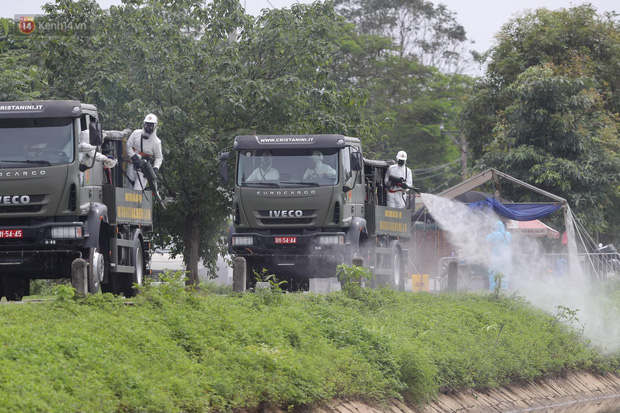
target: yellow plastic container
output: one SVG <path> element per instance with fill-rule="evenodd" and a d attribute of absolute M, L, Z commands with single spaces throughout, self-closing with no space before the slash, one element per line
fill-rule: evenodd
<path fill-rule="evenodd" d="M 412 279 L 412 292 L 429 292 L 429 275 L 427 274 L 413 274 L 411 275 Z"/>

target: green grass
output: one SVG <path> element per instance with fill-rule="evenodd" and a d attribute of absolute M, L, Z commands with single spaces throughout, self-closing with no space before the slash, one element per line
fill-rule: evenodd
<path fill-rule="evenodd" d="M 388 290 L 347 290 L 326 295 L 273 293 L 269 292 L 221 295 L 214 285 L 197 291 L 186 291 L 181 284 L 173 283 L 146 288 L 129 306 L 122 299 L 106 294 L 75 300 L 67 286 L 57 287 L 55 300 L 23 305 L 0 305 L 0 411 L 49 412 L 194 412 L 254 410 L 269 404 L 287 409 L 325 402 L 340 396 L 381 403 L 395 397 L 414 403 L 429 401 L 440 389 L 485 388 L 576 370 L 620 372 L 620 354 L 603 356 L 572 330 L 518 299 L 474 294 L 439 295 L 399 293 Z"/>

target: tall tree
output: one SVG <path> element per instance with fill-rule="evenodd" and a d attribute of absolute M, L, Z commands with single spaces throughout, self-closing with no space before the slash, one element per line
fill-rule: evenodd
<path fill-rule="evenodd" d="M 449 163 L 459 158 L 459 149 L 448 135 L 442 133 L 439 125 L 444 124 L 448 130 L 457 129 L 457 117 L 473 79 L 468 76 L 442 73 L 438 68 L 424 65 L 414 56 L 395 53 L 401 46 L 393 43 L 392 39 L 383 35 L 361 33 L 351 22 L 345 26 L 345 34 L 335 39 L 340 48 L 334 56 L 334 77 L 340 84 L 366 88 L 370 93 L 370 100 L 364 111 L 380 118 L 392 120 L 390 124 L 380 130 L 386 138 L 374 148 L 375 156 L 391 159 L 398 150 L 405 149 L 409 155 L 409 163 L 413 169 L 430 167 Z M 447 173 L 437 173 L 435 177 L 417 182 L 423 189 L 430 190 L 441 184 L 457 183 L 460 179 L 459 164 L 452 164 Z"/>
<path fill-rule="evenodd" d="M 173 243 L 176 252 L 183 254 L 192 282 L 197 282 L 197 264 L 200 257 L 213 269 L 218 253 L 223 251 L 231 206 L 229 189 L 219 186 L 216 156 L 219 151 L 231 146 L 234 135 L 246 133 L 343 133 L 370 139 L 377 134 L 378 126 L 372 119 L 362 116 L 359 110 L 367 98 L 367 92 L 353 88 L 342 88 L 329 78 L 328 64 L 333 50 L 330 40 L 341 27 L 340 19 L 329 4 L 295 5 L 289 10 L 272 10 L 255 19 L 243 13 L 238 1 L 218 0 L 207 5 L 201 0 L 131 0 L 102 12 L 93 0 L 48 5 L 47 13 L 69 18 L 86 17 L 94 27 L 90 36 L 58 36 L 33 43 L 49 71 L 50 96 L 79 98 L 97 104 L 104 115 L 106 127 L 125 128 L 131 124 L 139 126 L 146 112 L 154 112 L 160 119 L 160 133 L 165 152 L 163 170 L 174 197 L 167 209 L 156 214 L 161 243 Z"/>
<path fill-rule="evenodd" d="M 39 96 L 39 90 L 41 86 L 41 80 L 39 77 L 39 70 L 34 63 L 32 54 L 25 46 L 26 35 L 18 36 L 15 32 L 15 24 L 13 20 L 8 18 L 0 18 L 0 100 L 4 101 L 33 99 Z"/>
<path fill-rule="evenodd" d="M 461 73 L 466 66 L 468 52 L 465 48 L 467 39 L 464 27 L 457 22 L 455 13 L 446 8 L 443 4 L 436 5 L 429 1 L 417 0 L 335 0 L 337 11 L 356 26 L 358 32 L 362 34 L 387 37 L 393 44 L 392 53 L 401 58 L 408 57 L 425 66 L 435 67 L 446 73 Z"/>
<path fill-rule="evenodd" d="M 462 115 L 466 133 L 479 169 L 494 167 L 566 198 L 591 231 L 606 231 L 611 240 L 620 222 L 616 206 L 620 200 L 620 142 L 619 137 L 620 113 L 620 73 L 617 69 L 620 63 L 620 26 L 611 14 L 598 15 L 591 5 L 553 11 L 542 9 L 527 13 L 507 23 L 497 37 L 499 42 L 490 52 L 487 73 L 476 86 L 474 93 Z M 514 188 L 511 196 L 526 199 L 534 194 Z"/>

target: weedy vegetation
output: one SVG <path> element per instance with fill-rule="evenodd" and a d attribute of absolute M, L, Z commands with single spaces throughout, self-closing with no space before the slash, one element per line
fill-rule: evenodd
<path fill-rule="evenodd" d="M 492 294 L 412 294 L 383 289 L 358 288 L 360 283 L 345 283 L 357 287 L 330 294 L 283 293 L 274 278 L 270 288 L 262 292 L 221 294 L 212 284 L 189 290 L 180 276 L 169 274 L 158 284 L 146 284 L 131 302 L 105 293 L 79 298 L 68 285 L 53 286 L 53 300 L 23 305 L 0 305 L 0 410 L 60 412 L 83 411 L 223 412 L 236 410 L 255 411 L 269 405 L 288 409 L 317 405 L 341 396 L 380 404 L 394 398 L 419 404 L 429 401 L 439 392 L 471 387 L 481 389 L 576 370 L 620 372 L 620 354 L 603 356 L 593 345 L 581 339 L 581 333 L 564 322 L 577 314 L 577 309 L 560 308 L 556 316 L 535 309 L 520 298 Z M 344 276 L 362 280 L 356 270 L 343 268 Z"/>
<path fill-rule="evenodd" d="M 371 270 L 362 266 L 340 264 L 342 265 L 338 265 L 336 275 L 340 280 L 344 293 L 350 298 L 360 298 L 363 290 L 363 286 L 368 282 L 372 281 L 374 275 Z"/>

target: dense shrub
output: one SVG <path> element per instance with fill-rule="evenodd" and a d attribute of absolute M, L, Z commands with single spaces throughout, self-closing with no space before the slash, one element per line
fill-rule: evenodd
<path fill-rule="evenodd" d="M 0 406 L 7 411 L 37 411 L 56 412 L 79 411 L 229 411 L 233 409 L 257 409 L 268 404 L 287 408 L 322 403 L 338 397 L 354 398 L 381 403 L 395 397 L 419 404 L 431 399 L 439 389 L 486 388 L 576 369 L 620 370 L 620 355 L 603 356 L 581 339 L 579 332 L 557 322 L 553 316 L 534 309 L 520 299 L 509 298 L 496 299 L 489 295 L 438 295 L 399 293 L 384 289 L 347 291 L 325 295 L 305 294 L 284 294 L 280 291 L 225 295 L 213 293 L 212 287 L 195 291 L 172 279 L 160 285 L 150 285 L 130 303 L 108 294 L 77 298 L 63 290 L 54 300 L 34 305 L 0 305 Z M 278 299 L 265 298 L 267 294 L 278 294 Z"/>

